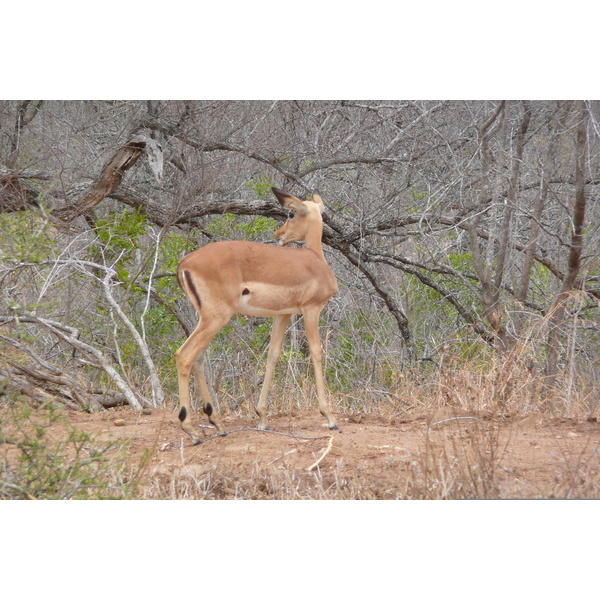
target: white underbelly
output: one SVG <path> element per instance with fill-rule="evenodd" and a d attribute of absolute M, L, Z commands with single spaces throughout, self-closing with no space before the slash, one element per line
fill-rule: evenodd
<path fill-rule="evenodd" d="M 281 302 L 277 307 L 267 305 L 270 304 L 263 294 L 247 293 L 240 296 L 237 307 L 237 312 L 254 317 L 275 317 L 278 315 L 296 315 L 303 314 L 299 306 L 281 306 Z"/>
<path fill-rule="evenodd" d="M 301 311 L 299 307 L 293 307 L 276 310 L 265 307 L 257 306 L 253 306 L 251 303 L 251 299 L 250 295 L 240 297 L 240 299 L 237 308 L 237 312 L 250 316 L 263 317 L 272 317 L 285 314 L 301 314 Z"/>

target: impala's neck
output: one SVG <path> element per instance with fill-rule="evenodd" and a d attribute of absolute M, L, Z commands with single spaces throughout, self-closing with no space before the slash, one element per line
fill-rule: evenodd
<path fill-rule="evenodd" d="M 322 232 L 323 228 L 321 222 L 318 226 L 316 225 L 310 229 L 307 233 L 305 240 L 305 247 L 310 249 L 314 251 L 322 260 L 326 262 L 322 246 Z"/>

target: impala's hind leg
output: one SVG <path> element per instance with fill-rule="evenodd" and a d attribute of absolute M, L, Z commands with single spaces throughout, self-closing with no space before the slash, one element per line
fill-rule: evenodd
<path fill-rule="evenodd" d="M 202 435 L 191 426 L 191 408 L 189 388 L 189 380 L 193 368 L 203 399 L 204 412 L 209 416 L 209 420 L 215 425 L 220 433 L 224 431 L 219 418 L 214 412 L 204 373 L 203 363 L 204 359 L 204 354 L 210 342 L 224 325 L 229 321 L 231 314 L 225 314 L 212 319 L 209 324 L 202 317 L 197 327 L 187 340 L 175 354 L 178 374 L 180 408 L 179 417 L 183 430 L 190 435 L 195 446 L 203 441 Z M 202 368 L 195 364 L 198 357 Z"/>
<path fill-rule="evenodd" d="M 281 353 L 286 327 L 292 315 L 290 314 L 276 316 L 273 321 L 271 336 L 268 353 L 267 362 L 263 384 L 259 401 L 256 408 L 256 411 L 259 417 L 259 423 L 258 428 L 262 430 L 266 429 L 267 417 L 267 399 L 273 378 L 274 370 Z"/>
<path fill-rule="evenodd" d="M 205 361 L 206 351 L 204 350 L 199 354 L 192 367 L 192 370 L 196 383 L 200 389 L 203 402 L 203 411 L 208 416 L 209 422 L 215 426 L 219 434 L 226 435 L 226 432 L 218 415 L 216 412 L 212 402 L 212 396 L 209 390 L 205 370 Z"/>

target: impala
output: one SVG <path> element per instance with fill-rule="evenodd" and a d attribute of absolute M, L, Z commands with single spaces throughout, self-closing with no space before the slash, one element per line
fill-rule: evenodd
<path fill-rule="evenodd" d="M 263 385 L 256 409 L 259 419 L 258 429 L 267 428 L 267 397 L 272 383 L 274 370 L 281 353 L 285 331 L 292 314 L 302 314 L 314 369 L 319 408 L 330 429 L 338 429 L 327 402 L 324 377 L 322 370 L 322 351 L 318 328 L 320 312 L 337 289 L 336 279 L 325 259 L 321 243 L 323 225 L 322 216 L 324 205 L 318 193 L 314 193 L 311 201 L 303 201 L 284 191 L 272 188 L 277 199 L 289 212 L 288 220 L 273 235 L 278 241 L 278 247 L 255 242 L 229 241 L 211 243 L 184 257 L 180 262 L 177 273 L 180 286 L 198 312 L 199 320 L 197 327 L 175 354 L 178 373 L 180 408 L 179 417 L 183 430 L 191 436 L 194 444 L 202 443 L 203 437 L 191 426 L 189 382 L 192 371 L 201 393 L 204 412 L 220 434 L 227 434 L 219 417 L 215 412 L 206 379 L 204 365 L 206 349 L 213 338 L 229 321 L 235 313 L 263 317 L 274 317 Z M 305 248 L 285 247 L 290 243 L 304 241 Z"/>

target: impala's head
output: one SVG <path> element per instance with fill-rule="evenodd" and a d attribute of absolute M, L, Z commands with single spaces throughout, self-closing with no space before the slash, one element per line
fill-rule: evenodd
<path fill-rule="evenodd" d="M 278 241 L 278 245 L 283 246 L 294 242 L 303 241 L 308 242 L 315 238 L 320 245 L 322 231 L 322 213 L 324 209 L 324 205 L 318 192 L 313 192 L 312 201 L 302 201 L 287 192 L 275 188 L 271 188 L 283 207 L 289 211 L 289 217 L 282 226 L 275 232 L 274 236 Z M 311 240 L 307 240 L 309 236 Z"/>

